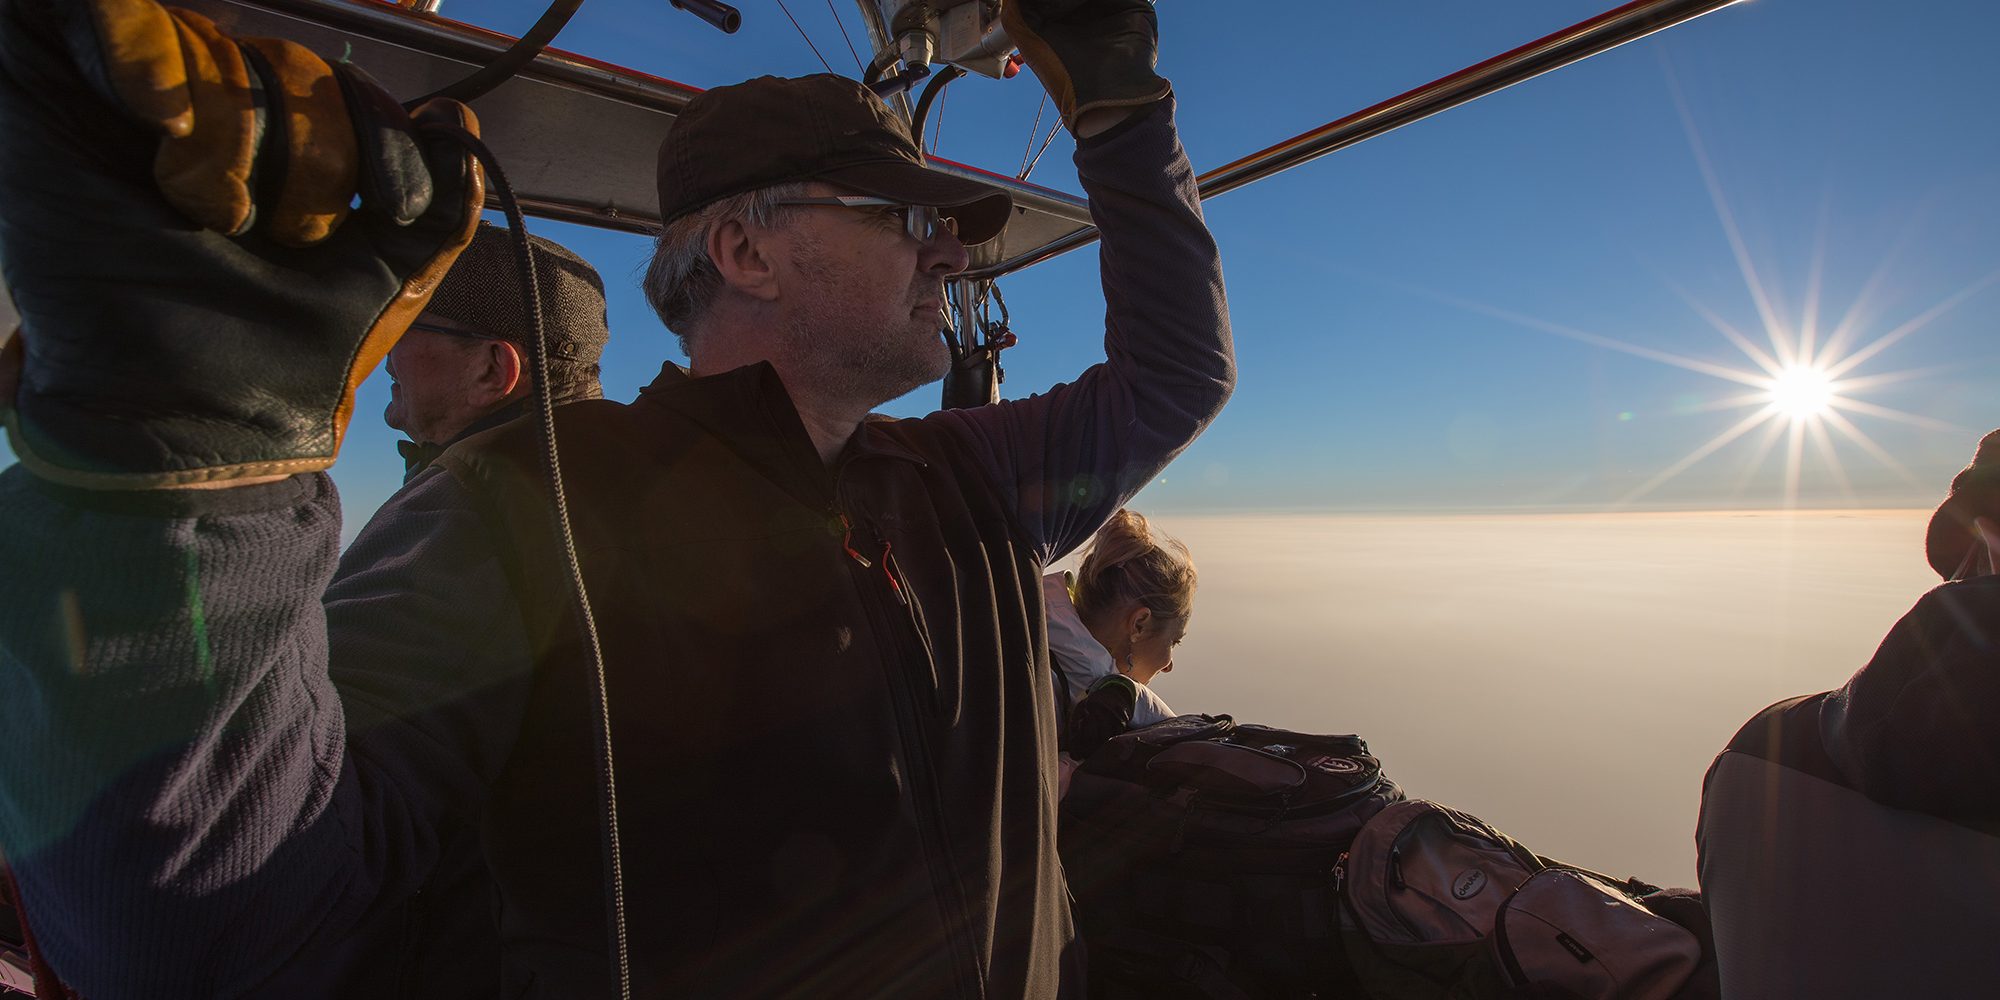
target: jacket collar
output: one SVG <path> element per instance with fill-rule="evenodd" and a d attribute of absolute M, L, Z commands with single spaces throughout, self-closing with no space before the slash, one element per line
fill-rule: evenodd
<path fill-rule="evenodd" d="M 834 470 L 829 470 L 823 463 L 781 378 L 769 362 L 758 362 L 720 373 L 698 377 L 679 365 L 667 361 L 658 377 L 642 391 L 635 405 L 664 407 L 702 427 L 752 466 L 806 504 L 823 509 L 834 505 L 837 474 L 855 461 L 880 457 L 923 463 L 923 457 L 887 431 L 901 421 L 870 415 L 844 448 Z"/>
<path fill-rule="evenodd" d="M 450 440 L 442 444 L 427 444 L 406 440 L 396 441 L 397 451 L 405 463 L 404 484 L 431 464 L 452 445 L 482 431 L 496 427 L 525 415 L 531 408 L 533 397 L 528 396 L 507 404 L 470 424 Z"/>

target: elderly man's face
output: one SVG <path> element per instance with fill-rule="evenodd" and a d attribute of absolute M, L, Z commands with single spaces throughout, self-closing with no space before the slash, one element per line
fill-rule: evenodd
<path fill-rule="evenodd" d="M 385 369 L 392 378 L 391 400 L 384 413 L 385 422 L 418 443 L 444 444 L 486 413 L 488 402 L 479 394 L 477 380 L 489 346 L 484 340 L 411 328 L 387 355 Z"/>
<path fill-rule="evenodd" d="M 944 306 L 944 279 L 966 267 L 966 249 L 947 232 L 924 244 L 907 235 L 899 208 L 804 206 L 787 228 L 794 285 L 801 293 L 794 302 L 787 337 L 792 352 L 816 376 L 854 395 L 884 402 L 943 376 L 951 363 L 939 333 L 948 321 Z M 815 185 L 814 196 L 848 193 L 826 185 Z"/>

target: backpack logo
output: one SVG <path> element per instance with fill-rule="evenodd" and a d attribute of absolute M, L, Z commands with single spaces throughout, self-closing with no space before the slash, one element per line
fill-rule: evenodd
<path fill-rule="evenodd" d="M 1331 774 L 1352 774 L 1360 772 L 1363 768 L 1360 764 L 1348 758 L 1331 756 L 1322 756 L 1311 761 L 1311 766 Z"/>
<path fill-rule="evenodd" d="M 1481 892 L 1488 881 L 1486 873 L 1478 868 L 1471 868 L 1460 873 L 1452 883 L 1452 895 L 1459 900 L 1467 900 Z"/>
<path fill-rule="evenodd" d="M 1580 963 L 1589 963 L 1595 958 L 1583 945 L 1566 933 L 1558 933 L 1555 940 Z"/>

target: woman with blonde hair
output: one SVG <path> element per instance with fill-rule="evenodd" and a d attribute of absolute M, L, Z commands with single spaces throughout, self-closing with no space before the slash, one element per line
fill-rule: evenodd
<path fill-rule="evenodd" d="M 1134 704 L 1129 725 L 1148 725 L 1174 716 L 1173 710 L 1149 687 L 1154 678 L 1173 669 L 1173 651 L 1187 632 L 1197 577 L 1188 549 L 1179 541 L 1154 533 L 1143 515 L 1121 508 L 1097 532 L 1077 573 L 1050 573 L 1044 581 L 1051 660 L 1056 672 L 1058 696 L 1065 715 L 1110 678 L 1121 677 L 1129 680 Z"/>

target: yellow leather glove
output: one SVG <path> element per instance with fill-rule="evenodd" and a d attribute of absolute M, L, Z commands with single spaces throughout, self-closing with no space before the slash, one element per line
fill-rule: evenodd
<path fill-rule="evenodd" d="M 154 175 L 166 200 L 201 226 L 238 236 L 260 221 L 271 238 L 289 246 L 319 243 L 344 219 L 356 187 L 358 147 L 340 82 L 326 62 L 300 45 L 280 39 L 230 39 L 200 14 L 143 0 L 83 0 L 83 15 L 68 33 L 79 67 L 130 115 L 163 135 L 154 163 Z M 284 164 L 275 203 L 265 206 L 262 220 L 250 184 L 267 131 L 286 142 L 282 157 L 268 155 L 263 162 Z M 257 113 L 260 96 L 268 106 L 277 123 Z M 94 38 L 78 38 L 86 27 Z"/>
<path fill-rule="evenodd" d="M 1158 29 L 1150 0 L 1003 0 L 1001 15 L 1002 26 L 1056 104 L 1066 126 L 1080 138 L 1092 132 L 1086 121 L 1094 112 L 1110 112 L 1139 107 L 1163 99 L 1171 93 L 1170 83 L 1155 71 Z"/>
<path fill-rule="evenodd" d="M 460 139 L 478 132 L 471 110 L 454 101 L 430 101 L 411 115 L 351 64 L 331 65 L 289 41 L 229 38 L 203 17 L 143 0 L 0 0 L 0 264 L 21 316 L 22 331 L 0 355 L 0 380 L 17 379 L 13 393 L 0 391 L 0 419 L 25 467 L 44 479 L 91 489 L 141 489 L 220 484 L 326 468 L 335 457 L 352 411 L 354 391 L 419 313 L 475 229 L 484 183 Z"/>

